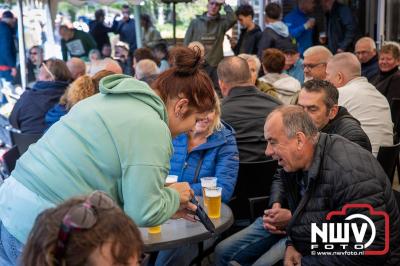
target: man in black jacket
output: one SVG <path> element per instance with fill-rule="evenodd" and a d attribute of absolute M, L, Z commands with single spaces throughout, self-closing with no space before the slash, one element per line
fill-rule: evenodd
<path fill-rule="evenodd" d="M 273 109 L 281 104 L 279 100 L 268 95 L 258 90 L 252 82 L 250 70 L 246 60 L 235 56 L 223 59 L 218 66 L 217 70 L 221 92 L 224 97 L 221 107 L 221 118 L 235 129 L 236 133 L 236 138 L 241 162 L 247 162 L 264 161 L 268 159 L 264 152 L 266 143 L 263 130 L 265 118 Z"/>
<path fill-rule="evenodd" d="M 251 5 L 247 4 L 244 4 L 239 6 L 235 13 L 242 28 L 240 32 L 240 36 L 238 41 L 236 44 L 232 38 L 229 38 L 233 52 L 236 55 L 244 53 L 247 54 L 257 54 L 258 50 L 258 43 L 261 36 L 261 30 L 259 26 L 253 22 L 254 15 L 254 11 Z"/>
<path fill-rule="evenodd" d="M 359 35 L 359 31 L 358 26 L 355 20 L 351 10 L 348 6 L 337 2 L 336 0 L 321 0 L 321 4 L 324 11 L 326 15 L 326 25 L 328 41 L 328 47 L 331 51 L 334 54 L 353 50 L 354 44 L 356 40 Z"/>
<path fill-rule="evenodd" d="M 275 229 L 285 230 L 288 238 L 285 254 L 285 265 L 372 265 L 400 265 L 399 210 L 389 181 L 383 169 L 371 153 L 342 137 L 320 133 L 307 113 L 300 106 L 283 106 L 276 109 L 266 118 L 265 135 L 268 142 L 266 154 L 276 159 L 282 168 L 277 171 L 272 184 L 270 203 L 275 208 L 281 208 L 285 204 L 293 215 L 288 224 L 277 225 Z M 333 226 L 343 228 L 344 231 L 324 235 L 324 224 L 332 230 Z M 272 223 L 276 217 L 267 215 L 265 222 Z M 366 256 L 367 252 L 378 251 L 381 255 Z M 348 227 L 338 224 L 351 220 Z M 372 213 L 378 210 L 382 213 Z"/>
<path fill-rule="evenodd" d="M 371 152 L 372 148 L 368 137 L 361 127 L 360 122 L 348 113 L 345 107 L 338 106 L 339 91 L 330 82 L 319 80 L 310 80 L 304 84 L 299 94 L 298 103 L 310 116 L 314 123 L 320 131 L 329 134 L 337 134 L 353 142 L 358 144 L 362 147 Z"/>
<path fill-rule="evenodd" d="M 111 28 L 107 27 L 104 23 L 105 17 L 105 13 L 103 9 L 100 9 L 95 11 L 95 20 L 90 22 L 89 24 L 89 28 L 90 28 L 89 32 L 97 43 L 97 50 L 102 51 L 104 45 L 108 44 L 109 46 L 110 44 L 110 40 L 108 34 L 110 32 L 112 32 Z"/>

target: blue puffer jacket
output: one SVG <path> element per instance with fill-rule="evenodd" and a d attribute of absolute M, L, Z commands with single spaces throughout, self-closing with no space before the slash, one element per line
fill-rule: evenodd
<path fill-rule="evenodd" d="M 215 132 L 209 136 L 206 142 L 195 148 L 188 154 L 188 134 L 182 134 L 173 139 L 174 153 L 171 159 L 171 166 L 170 175 L 178 175 L 178 182 L 188 182 L 196 195 L 202 196 L 200 178 L 214 176 L 218 178 L 217 185 L 222 188 L 222 202 L 228 202 L 233 194 L 237 178 L 239 163 L 239 156 L 233 128 L 225 123 L 223 129 Z M 204 156 L 197 180 L 193 180 L 200 157 Z"/>

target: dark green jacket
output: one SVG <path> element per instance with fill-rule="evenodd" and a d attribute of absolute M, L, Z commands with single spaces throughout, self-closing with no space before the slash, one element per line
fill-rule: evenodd
<path fill-rule="evenodd" d="M 63 40 L 61 40 L 61 44 L 63 60 L 66 61 L 68 60 L 68 55 L 71 57 L 78 57 L 86 61 L 88 61 L 88 55 L 91 49 L 97 49 L 97 45 L 95 41 L 91 35 L 85 32 L 78 30 L 74 30 L 74 34 L 73 38 L 67 41 Z"/>
<path fill-rule="evenodd" d="M 226 15 L 224 16 L 219 15 L 215 17 L 208 17 L 206 12 L 202 16 L 198 16 L 196 19 L 192 20 L 186 32 L 184 43 L 187 46 L 190 42 L 197 41 L 201 42 L 204 45 L 206 53 L 206 61 L 212 66 L 217 66 L 223 57 L 223 42 L 226 31 L 230 29 L 234 25 L 236 21 L 236 16 L 232 9 L 229 5 L 225 5 L 224 8 Z"/>

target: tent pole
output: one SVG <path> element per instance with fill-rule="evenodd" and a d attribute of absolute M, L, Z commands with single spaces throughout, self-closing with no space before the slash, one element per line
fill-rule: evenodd
<path fill-rule="evenodd" d="M 177 42 L 176 39 L 176 3 L 174 0 L 173 5 L 173 10 L 172 14 L 173 18 L 172 16 L 173 24 L 173 36 L 174 44 L 175 46 Z"/>
<path fill-rule="evenodd" d="M 23 24 L 24 26 L 23 19 L 23 5 L 22 0 L 18 0 L 17 2 L 18 10 L 18 33 L 19 53 L 19 57 L 20 63 L 19 61 L 20 67 L 21 81 L 23 90 L 25 90 L 27 85 L 26 80 L 26 61 L 25 46 L 24 29 Z"/>
<path fill-rule="evenodd" d="M 141 30 L 140 13 L 140 5 L 134 5 L 134 14 L 135 24 L 136 38 L 137 48 L 141 48 L 142 46 Z"/>

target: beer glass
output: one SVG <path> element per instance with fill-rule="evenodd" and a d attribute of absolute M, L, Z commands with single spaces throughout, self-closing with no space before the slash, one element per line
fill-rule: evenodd
<path fill-rule="evenodd" d="M 205 190 L 205 197 L 207 204 L 208 216 L 211 218 L 219 218 L 221 214 L 221 200 L 222 188 L 220 187 L 215 187 L 209 188 L 211 187 L 206 187 Z"/>
<path fill-rule="evenodd" d="M 177 182 L 178 180 L 178 176 L 176 175 L 168 175 L 165 182 L 165 186 L 168 186 L 172 184 Z"/>
<path fill-rule="evenodd" d="M 177 182 L 178 180 L 178 176 L 176 175 L 168 175 L 165 182 L 165 186 L 169 186 L 170 185 Z M 152 234 L 156 234 L 161 233 L 161 225 L 157 225 L 159 226 L 149 227 L 148 228 L 148 233 Z"/>
<path fill-rule="evenodd" d="M 207 207 L 206 197 L 205 192 L 205 188 L 215 188 L 217 185 L 217 178 L 215 177 L 203 177 L 205 178 L 201 178 L 202 193 L 204 205 L 204 207 Z"/>
<path fill-rule="evenodd" d="M 148 233 L 151 234 L 157 234 L 161 233 L 161 225 L 157 225 L 159 226 L 148 227 Z"/>

